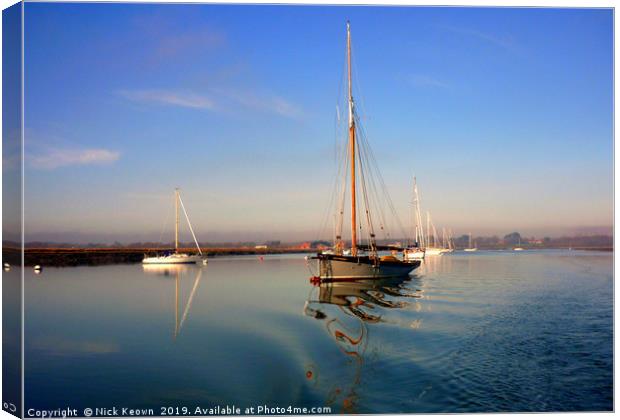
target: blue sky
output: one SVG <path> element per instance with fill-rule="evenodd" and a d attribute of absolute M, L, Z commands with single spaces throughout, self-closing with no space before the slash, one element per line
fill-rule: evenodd
<path fill-rule="evenodd" d="M 346 19 L 351 20 L 358 103 L 365 105 L 360 113 L 390 192 L 403 221 L 408 222 L 411 177 L 417 175 L 423 207 L 430 210 L 437 225 L 450 227 L 456 232 L 550 234 L 571 233 L 579 229 L 612 225 L 612 81 L 612 11 L 601 9 L 528 9 L 106 4 L 62 4 L 26 3 L 25 24 L 26 225 L 28 239 L 133 240 L 158 239 L 165 219 L 171 229 L 171 193 L 179 185 L 200 240 L 294 240 L 315 237 L 328 201 L 334 169 L 334 117 L 344 63 Z"/>

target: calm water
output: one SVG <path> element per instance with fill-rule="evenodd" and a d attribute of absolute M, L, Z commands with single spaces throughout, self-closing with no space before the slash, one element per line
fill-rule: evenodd
<path fill-rule="evenodd" d="M 613 410 L 613 286 L 611 253 L 547 251 L 499 252 L 457 253 L 428 260 L 412 279 L 387 282 L 351 282 L 312 286 L 306 261 L 301 255 L 271 256 L 261 261 L 254 257 L 212 258 L 206 268 L 185 267 L 180 270 L 146 270 L 140 265 L 127 265 L 46 269 L 39 275 L 26 271 L 25 379 L 26 408 L 147 407 L 159 414 L 161 406 L 212 407 L 219 405 L 289 407 L 331 407 L 334 413 Z"/>

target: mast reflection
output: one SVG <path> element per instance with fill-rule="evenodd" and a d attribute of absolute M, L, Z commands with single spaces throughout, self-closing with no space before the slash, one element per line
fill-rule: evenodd
<path fill-rule="evenodd" d="M 174 277 L 175 291 L 174 295 L 175 317 L 173 339 L 176 340 L 189 314 L 193 300 L 199 285 L 202 275 L 203 267 L 199 266 L 192 266 L 176 264 L 158 264 L 156 265 L 143 265 L 143 269 L 145 273 L 167 277 Z M 193 285 L 181 316 L 179 316 L 180 310 L 179 302 L 180 298 L 180 280 L 182 276 L 193 277 L 194 279 Z"/>

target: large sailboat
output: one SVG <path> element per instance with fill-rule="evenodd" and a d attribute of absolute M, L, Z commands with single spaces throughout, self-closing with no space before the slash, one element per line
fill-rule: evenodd
<path fill-rule="evenodd" d="M 173 253 L 167 252 L 154 256 L 145 256 L 142 262 L 144 264 L 207 264 L 207 259 L 203 255 L 195 235 L 181 197 L 178 187 L 175 191 L 175 250 Z M 187 223 L 195 243 L 198 251 L 198 255 L 179 252 L 179 228 L 180 220 L 179 207 L 183 210 Z"/>
<path fill-rule="evenodd" d="M 347 95 L 348 109 L 348 148 L 345 167 L 350 169 L 350 180 L 351 228 L 351 241 L 350 248 L 346 249 L 340 232 L 336 234 L 335 243 L 333 249 L 320 252 L 314 258 L 319 261 L 319 279 L 374 279 L 392 277 L 405 277 L 413 270 L 420 266 L 421 261 L 404 261 L 404 248 L 377 245 L 374 229 L 370 203 L 374 185 L 368 178 L 372 162 L 369 156 L 359 151 L 363 148 L 366 154 L 369 150 L 369 146 L 361 136 L 362 141 L 359 145 L 357 139 L 363 132 L 358 131 L 358 117 L 356 113 L 352 92 L 351 41 L 350 25 L 347 21 L 347 65 L 348 91 Z M 367 244 L 358 243 L 358 232 L 362 233 L 357 218 L 359 212 L 363 217 L 359 220 L 365 222 L 366 228 Z M 364 208 L 358 209 L 358 200 L 356 194 L 359 183 L 362 198 L 361 203 Z M 379 251 L 391 251 L 392 255 L 380 255 Z M 342 205 L 343 206 L 347 187 L 343 188 Z M 343 215 L 345 209 L 341 208 L 338 214 Z M 346 169 L 344 174 L 345 186 L 347 180 Z M 402 258 L 397 258 L 398 252 L 402 252 Z"/>

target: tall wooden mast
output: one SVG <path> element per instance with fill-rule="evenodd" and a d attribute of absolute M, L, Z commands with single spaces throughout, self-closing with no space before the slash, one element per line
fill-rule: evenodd
<path fill-rule="evenodd" d="M 179 191 L 177 187 L 175 190 L 175 251 L 178 252 L 178 242 L 179 222 Z"/>
<path fill-rule="evenodd" d="M 356 178 L 355 174 L 356 160 L 355 127 L 352 91 L 351 46 L 350 25 L 347 20 L 347 53 L 348 75 L 348 97 L 349 119 L 349 140 L 351 171 L 351 254 L 355 256 L 357 253 L 357 233 L 356 210 Z"/>

